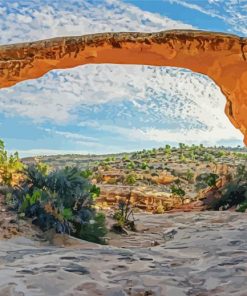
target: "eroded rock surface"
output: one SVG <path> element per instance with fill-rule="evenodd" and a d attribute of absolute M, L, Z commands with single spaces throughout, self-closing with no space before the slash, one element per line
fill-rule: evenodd
<path fill-rule="evenodd" d="M 100 246 L 81 242 L 81 246 L 61 248 L 46 246 L 39 246 L 32 241 L 22 238 L 5 241 L 0 241 L 0 295 L 22 295 L 29 296 L 58 295 L 75 296 L 79 295 L 126 296 L 167 295 L 186 296 L 190 295 L 197 296 L 225 295 L 242 296 L 246 295 L 247 285 L 246 277 L 247 269 L 247 223 L 246 214 L 231 212 L 201 212 L 199 213 L 182 213 L 159 215 L 138 215 L 140 231 L 136 236 L 133 235 L 110 240 L 111 246 Z"/>
<path fill-rule="evenodd" d="M 135 209 L 139 209 L 150 212 L 155 213 L 159 212 L 157 208 L 161 207 L 163 212 L 171 209 L 180 207 L 183 203 L 183 199 L 170 193 L 155 190 L 144 186 L 136 187 L 132 188 L 128 186 L 99 186 L 101 191 L 100 196 L 96 201 L 96 205 L 100 208 L 108 207 L 111 208 L 115 208 L 118 206 L 120 199 L 125 201 L 129 199 L 131 204 Z"/>
<path fill-rule="evenodd" d="M 110 63 L 115 64 L 138 64 L 160 66 L 172 66 L 186 68 L 209 76 L 221 89 L 227 100 L 225 111 L 230 120 L 235 127 L 241 130 L 245 137 L 245 143 L 247 143 L 247 38 L 213 32 L 174 30 L 155 33 L 106 33 L 73 37 L 57 38 L 34 42 L 0 46 L 0 87 L 8 87 L 24 80 L 38 78 L 53 69 L 64 69 L 86 64 Z"/>

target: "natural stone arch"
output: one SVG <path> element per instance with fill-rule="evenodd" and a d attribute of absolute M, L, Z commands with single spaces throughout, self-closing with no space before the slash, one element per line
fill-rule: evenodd
<path fill-rule="evenodd" d="M 174 30 L 155 33 L 107 33 L 70 37 L 56 38 L 34 42 L 0 46 L 0 88 L 12 86 L 19 82 L 40 77 L 51 70 L 70 68 L 86 64 L 98 64 L 102 63 L 121 64 L 136 64 L 158 66 L 170 66 L 184 68 L 206 75 L 212 79 L 220 88 L 227 100 L 225 109 L 225 113 L 236 128 L 240 129 L 244 136 L 245 145 L 247 142 L 247 38 L 220 33 L 186 30 Z"/>

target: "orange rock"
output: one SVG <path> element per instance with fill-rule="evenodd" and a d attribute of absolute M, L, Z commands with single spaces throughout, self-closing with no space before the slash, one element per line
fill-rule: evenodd
<path fill-rule="evenodd" d="M 165 185 L 170 184 L 176 180 L 178 178 L 171 175 L 163 174 L 161 174 L 157 177 L 153 177 L 153 179 L 157 184 L 161 184 Z"/>
<path fill-rule="evenodd" d="M 155 33 L 106 33 L 73 37 L 64 37 L 34 42 L 0 46 L 0 87 L 9 87 L 21 81 L 40 77 L 51 70 L 70 68 L 86 64 L 110 63 L 115 64 L 135 64 L 159 66 L 172 66 L 184 68 L 209 76 L 220 88 L 227 100 L 225 109 L 225 113 L 236 128 L 240 129 L 244 136 L 245 145 L 247 142 L 247 53 L 247 38 L 227 34 L 210 32 L 187 30 L 173 30 Z"/>

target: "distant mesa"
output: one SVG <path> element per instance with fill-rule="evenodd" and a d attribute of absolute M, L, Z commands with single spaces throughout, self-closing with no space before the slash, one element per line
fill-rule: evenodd
<path fill-rule="evenodd" d="M 136 64 L 158 66 L 169 66 L 185 68 L 208 76 L 219 86 L 226 99 L 225 113 L 236 128 L 240 129 L 244 136 L 244 141 L 247 146 L 247 38 L 220 33 L 189 30 L 174 30 L 155 33 L 104 33 L 72 37 L 66 37 L 56 38 L 34 42 L 0 46 L 0 88 L 13 86 L 19 82 L 40 77 L 49 71 L 55 69 L 64 69 L 86 64 L 99 64 L 103 63 L 120 64 Z"/>

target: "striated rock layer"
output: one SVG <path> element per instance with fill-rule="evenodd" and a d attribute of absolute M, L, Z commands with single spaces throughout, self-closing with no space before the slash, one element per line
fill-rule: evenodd
<path fill-rule="evenodd" d="M 247 142 L 247 39 L 233 35 L 200 31 L 180 30 L 174 30 L 155 33 L 107 33 L 88 35 L 76 37 L 64 37 L 34 42 L 0 46 L 0 87 L 9 87 L 21 81 L 40 77 L 52 69 L 64 69 L 86 64 L 110 63 L 115 64 L 137 64 L 159 66 L 169 66 L 185 68 L 209 76 L 221 89 L 227 100 L 225 109 L 225 113 L 236 128 L 240 129 L 244 136 L 245 145 Z"/>

